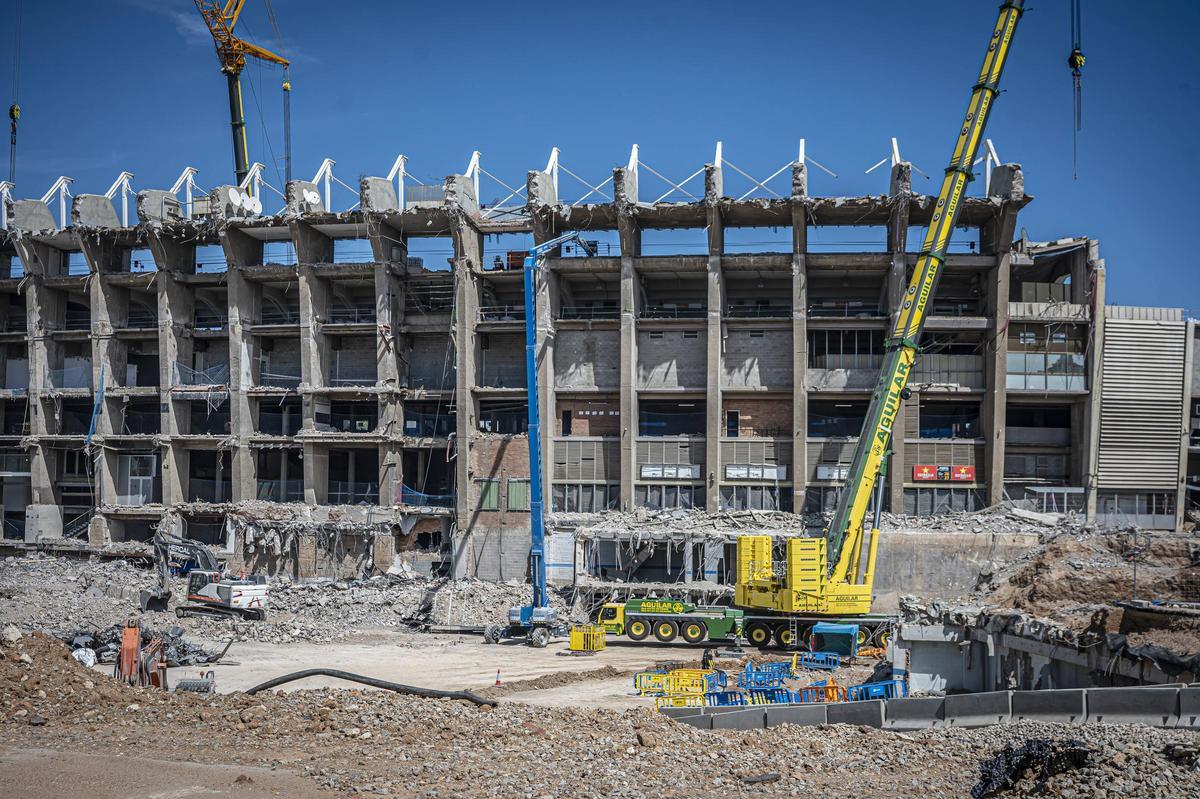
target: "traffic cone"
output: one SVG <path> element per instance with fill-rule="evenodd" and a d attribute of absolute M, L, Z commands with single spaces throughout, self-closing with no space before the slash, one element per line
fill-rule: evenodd
<path fill-rule="evenodd" d="M 499 686 L 503 683 L 501 683 L 500 670 L 498 669 L 496 674 L 495 685 L 495 686 Z"/>

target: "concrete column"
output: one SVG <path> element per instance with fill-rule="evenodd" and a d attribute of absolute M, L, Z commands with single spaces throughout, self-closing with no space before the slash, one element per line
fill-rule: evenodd
<path fill-rule="evenodd" d="M 990 198 L 1000 203 L 1000 211 L 991 222 L 980 228 L 981 253 L 996 256 L 996 266 L 988 275 L 985 313 L 989 319 L 990 351 L 985 353 L 985 392 L 981 410 L 981 421 L 985 439 L 986 499 L 989 505 L 1004 499 L 1005 430 L 1007 403 L 1007 333 L 1013 239 L 1015 235 L 1018 212 L 1027 200 L 1024 190 L 1023 174 L 1017 164 L 1002 164 L 993 169 L 990 185 Z"/>
<path fill-rule="evenodd" d="M 554 351 L 559 300 L 559 276 L 548 266 L 539 271 L 535 281 L 537 311 L 535 320 L 536 330 L 539 395 L 537 399 L 542 432 L 541 467 L 543 477 L 542 488 L 544 507 L 549 511 L 552 507 L 552 496 L 554 441 L 556 428 Z M 537 207 L 553 206 L 558 200 L 549 174 L 532 170 L 527 176 L 527 192 L 534 244 L 540 244 L 553 238 L 555 233 L 546 216 L 535 211 Z M 561 253 L 561 247 L 548 254 L 550 258 Z"/>
<path fill-rule="evenodd" d="M 312 506 L 327 504 L 328 495 L 328 468 L 329 454 L 326 446 L 305 442 L 303 446 L 304 474 L 304 498 L 305 504 Z"/>
<path fill-rule="evenodd" d="M 793 512 L 802 512 L 805 504 L 807 473 L 807 413 L 808 401 L 807 378 L 807 271 L 808 217 L 807 166 L 802 163 L 792 166 L 792 325 L 793 347 L 793 409 L 792 456 Z"/>
<path fill-rule="evenodd" d="M 982 432 L 985 438 L 986 500 L 988 504 L 994 504 L 1004 499 L 1004 483 L 1005 435 L 1007 399 L 1006 393 L 1008 300 L 1009 296 L 1012 254 L 1010 249 L 996 255 L 996 267 L 988 272 L 986 291 L 986 314 L 989 319 L 989 335 L 992 345 L 984 352 L 985 390 L 981 411 Z"/>
<path fill-rule="evenodd" d="M 163 435 L 176 436 L 187 432 L 188 424 L 182 403 L 171 400 L 171 387 L 176 384 L 176 362 L 191 367 L 194 341 L 191 335 L 191 323 L 194 316 L 194 293 L 188 285 L 179 281 L 172 272 L 159 271 L 156 281 L 158 293 L 160 387 L 163 398 L 162 406 L 164 411 L 160 429 Z"/>
<path fill-rule="evenodd" d="M 456 420 L 455 503 L 457 534 L 453 543 L 453 572 L 456 577 L 468 576 L 472 569 L 470 520 L 475 491 L 472 481 L 471 444 L 476 424 L 477 410 L 474 389 L 478 378 L 477 365 L 480 354 L 475 328 L 478 316 L 479 286 L 475 270 L 482 265 L 483 237 L 474 221 L 477 215 L 472 183 L 463 176 L 456 175 L 446 178 L 447 203 L 454 225 L 451 231 L 455 253 L 452 267 L 455 274 L 455 309 L 453 334 L 456 348 L 456 383 L 455 392 Z"/>
<path fill-rule="evenodd" d="M 31 468 L 31 504 L 26 511 L 25 541 L 34 542 L 40 537 L 61 537 L 63 522 L 62 512 L 56 488 L 57 452 L 42 438 L 51 432 L 46 414 L 49 382 L 48 376 L 49 364 L 46 314 L 52 314 L 56 306 L 51 302 L 43 277 L 37 272 L 26 277 L 26 309 L 29 334 L 29 395 L 30 432 L 33 442 L 29 449 Z M 25 248 L 17 247 L 28 271 L 30 266 Z"/>
<path fill-rule="evenodd" d="M 884 301 L 880 305 L 888 310 L 889 328 L 885 335 L 890 335 L 902 306 L 904 294 L 908 283 L 907 268 L 907 245 L 909 222 L 909 212 L 912 194 L 911 184 L 912 166 L 907 162 L 901 162 L 892 167 L 889 193 L 893 203 L 891 208 L 887 230 L 887 244 L 891 257 L 891 265 L 883 287 Z M 903 510 L 904 484 L 907 478 L 905 471 L 905 426 L 901 422 L 893 432 L 886 489 L 889 496 L 890 507 L 895 511 Z M 896 418 L 904 420 L 904 400 Z M 908 402 L 918 402 L 918 397 L 914 395 Z"/>
<path fill-rule="evenodd" d="M 720 508 L 720 483 L 721 479 L 720 456 L 721 440 L 724 432 L 721 381 L 723 370 L 724 328 L 722 322 L 725 294 L 721 261 L 724 248 L 724 221 L 721 213 L 720 202 L 723 195 L 723 171 L 720 165 L 705 165 L 705 199 L 707 214 L 707 237 L 708 251 L 707 274 L 707 329 L 706 444 L 705 485 L 706 505 L 708 512 L 718 512 Z M 685 552 L 691 552 L 691 546 L 685 548 Z M 692 560 L 688 557 L 689 571 Z"/>
<path fill-rule="evenodd" d="M 1090 299 L 1092 322 L 1088 356 L 1088 393 L 1086 401 L 1086 439 L 1081 443 L 1088 454 L 1088 464 L 1084 485 L 1086 493 L 1086 517 L 1089 522 L 1095 521 L 1098 502 L 1098 468 L 1100 430 L 1101 388 L 1103 376 L 1103 364 L 1102 357 L 1105 327 L 1106 273 L 1104 262 L 1098 255 L 1098 242 L 1089 241 L 1089 264 L 1092 269 L 1092 294 Z"/>
<path fill-rule="evenodd" d="M 634 215 L 637 201 L 637 176 L 624 168 L 616 168 L 614 172 L 614 186 L 621 254 L 620 299 L 620 356 L 621 480 L 621 510 L 628 511 L 634 507 L 634 485 L 636 473 L 636 439 L 638 431 L 637 356 L 637 320 L 640 309 L 635 260 L 641 253 L 641 233 Z"/>
<path fill-rule="evenodd" d="M 242 267 L 234 266 L 231 258 L 227 276 L 229 352 L 230 356 L 230 411 L 231 431 L 234 442 L 231 457 L 231 489 L 234 503 L 257 499 L 256 451 L 249 448 L 248 442 L 254 431 L 253 417 L 248 388 L 255 383 L 254 374 L 258 372 L 255 362 L 258 352 L 256 340 L 246 329 L 258 318 L 258 308 L 261 288 L 246 278 Z M 227 258 L 231 255 L 227 247 Z"/>

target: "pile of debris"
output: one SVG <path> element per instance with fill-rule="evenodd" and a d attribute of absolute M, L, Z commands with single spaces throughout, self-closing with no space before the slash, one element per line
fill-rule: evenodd
<path fill-rule="evenodd" d="M 531 586 L 514 582 L 501 584 L 470 579 L 456 580 L 385 575 L 363 580 L 323 580 L 296 582 L 281 577 L 270 581 L 269 609 L 266 621 L 232 621 L 199 617 L 177 619 L 173 613 L 143 613 L 139 615 L 146 629 L 167 630 L 176 624 L 190 636 L 207 641 L 252 640 L 281 644 L 299 641 L 314 643 L 336 642 L 372 629 L 423 629 L 433 626 L 480 627 L 505 620 L 508 608 L 531 601 Z M 0 624 L 10 624 L 27 631 L 42 630 L 68 642 L 81 633 L 112 629 L 138 613 L 140 592 L 157 585 L 154 571 L 121 561 L 82 560 L 34 555 L 5 559 L 0 566 Z M 564 619 L 572 615 L 568 597 L 551 591 L 551 601 Z M 173 577 L 172 607 L 185 596 L 184 580 Z"/>
<path fill-rule="evenodd" d="M 1024 797 L 1030 778 L 1043 777 L 1047 795 L 1119 799 L 1196 795 L 1200 788 L 1200 740 L 1194 731 L 1125 726 L 1022 723 L 981 729 L 936 729 L 903 734 L 851 725 L 783 726 L 748 732 L 699 730 L 675 724 L 655 711 L 540 707 L 506 702 L 494 708 L 366 690 L 301 690 L 285 693 L 199 695 L 132 688 L 80 667 L 57 640 L 26 635 L 0 651 L 0 745 L 57 750 L 61 758 L 134 752 L 145 758 L 242 765 L 302 774 L 338 795 L 417 795 L 430 798 L 471 796 L 717 796 L 761 799 L 807 794 L 850 795 L 862 785 L 886 785 L 888 795 L 961 798 L 982 785 L 980 796 Z M 1038 755 L 1047 749 L 1029 741 L 1050 741 L 1050 757 L 1066 746 L 1086 750 L 1087 756 L 1043 773 Z M 1011 752 L 1033 750 L 1034 758 L 995 759 L 1007 749 Z"/>
<path fill-rule="evenodd" d="M 751 534 L 796 534 L 802 532 L 819 533 L 829 525 L 831 514 L 797 514 L 779 511 L 725 511 L 709 513 L 701 509 L 654 510 L 639 508 L 629 512 L 608 511 L 602 515 L 557 513 L 548 517 L 548 529 L 581 532 L 592 538 L 669 537 L 733 536 Z M 1022 503 L 1006 502 L 976 511 L 947 512 L 934 516 L 909 516 L 885 512 L 881 514 L 880 526 L 882 530 L 947 532 L 985 534 L 1018 534 L 1043 536 L 1092 530 L 1080 514 L 1042 513 L 1023 508 Z"/>
<path fill-rule="evenodd" d="M 80 630 L 72 634 L 62 634 L 58 636 L 71 650 L 72 656 L 85 666 L 115 662 L 120 651 L 124 625 L 114 625 L 105 629 L 92 631 Z M 216 662 L 221 655 L 212 653 L 203 647 L 185 639 L 185 631 L 177 624 L 165 630 L 142 627 L 140 631 L 142 644 L 146 645 L 156 638 L 163 642 L 163 656 L 169 667 L 203 665 Z M 13 627 L 6 629 L 6 638 L 9 634 L 8 629 L 17 630 Z"/>

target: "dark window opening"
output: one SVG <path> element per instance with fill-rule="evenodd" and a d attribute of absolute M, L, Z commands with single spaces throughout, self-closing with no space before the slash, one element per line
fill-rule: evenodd
<path fill-rule="evenodd" d="M 639 436 L 661 436 L 706 435 L 706 413 L 704 399 L 693 401 L 644 401 L 639 404 Z"/>

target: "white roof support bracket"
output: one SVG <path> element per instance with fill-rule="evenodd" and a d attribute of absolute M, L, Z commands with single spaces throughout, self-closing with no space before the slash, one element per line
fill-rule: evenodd
<path fill-rule="evenodd" d="M 69 189 L 69 185 L 74 182 L 72 178 L 65 176 L 60 176 L 41 198 L 41 202 L 49 204 L 57 193 L 59 205 L 60 229 L 66 229 L 69 222 L 67 204 L 67 198 L 72 196 Z"/>
<path fill-rule="evenodd" d="M 128 201 L 129 195 L 134 193 L 130 183 L 135 174 L 127 171 L 123 171 L 116 179 L 105 193 L 104 196 L 110 200 L 114 199 L 119 190 L 121 197 L 121 223 L 123 227 L 129 227 L 128 216 Z"/>
<path fill-rule="evenodd" d="M 7 205 L 12 196 L 12 191 L 15 187 L 14 183 L 7 181 L 0 181 L 0 230 L 7 230 Z"/>

